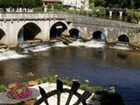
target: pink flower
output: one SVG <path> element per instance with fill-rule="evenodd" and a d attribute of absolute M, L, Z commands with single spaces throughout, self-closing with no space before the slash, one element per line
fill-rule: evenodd
<path fill-rule="evenodd" d="M 16 83 L 16 85 L 8 90 L 7 95 L 9 97 L 15 99 L 23 99 L 31 95 L 32 94 L 32 90 L 27 87 L 29 86 L 25 83 Z"/>

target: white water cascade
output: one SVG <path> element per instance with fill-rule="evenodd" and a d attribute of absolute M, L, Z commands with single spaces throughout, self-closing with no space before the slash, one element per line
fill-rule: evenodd
<path fill-rule="evenodd" d="M 132 50 L 132 49 L 129 45 L 128 43 L 117 43 L 116 45 L 112 46 L 110 44 L 109 48 L 119 49 L 124 50 Z"/>
<path fill-rule="evenodd" d="M 105 42 L 100 42 L 92 40 L 87 42 L 83 42 L 79 40 L 75 40 L 77 41 L 74 41 L 68 45 L 64 44 L 62 41 L 58 42 L 56 42 L 50 45 L 48 44 L 44 44 L 31 47 L 25 48 L 24 47 L 24 51 L 21 53 L 27 53 L 27 54 L 31 52 L 38 52 L 47 50 L 52 47 L 62 47 L 60 48 L 65 47 L 73 46 L 76 47 L 82 46 L 87 47 L 99 48 L 103 48 L 105 46 Z"/>
<path fill-rule="evenodd" d="M 23 48 L 23 51 L 19 53 L 23 53 L 25 55 L 19 54 L 15 51 L 13 50 L 4 49 L 0 49 L 0 61 L 5 60 L 12 59 L 16 59 L 26 57 L 28 57 L 26 56 L 30 54 L 28 53 L 34 52 L 32 53 L 36 52 L 45 51 L 52 47 L 68 47 L 70 46 L 79 47 L 81 46 L 89 48 L 104 48 L 105 46 L 105 42 L 101 42 L 93 40 L 85 42 L 84 42 L 79 39 L 75 41 L 74 41 L 68 45 L 66 45 L 62 42 L 57 42 L 50 44 L 43 44 L 30 47 L 27 47 Z M 129 50 L 131 49 L 127 46 L 120 46 L 116 45 L 114 46 L 109 46 L 109 48 L 112 48 L 125 50 Z"/>
<path fill-rule="evenodd" d="M 69 45 L 72 46 L 78 46 L 76 47 L 81 46 L 88 47 L 97 48 L 101 48 L 105 47 L 105 42 L 101 42 L 93 40 L 85 42 L 83 42 L 79 40 L 75 41 Z"/>
<path fill-rule="evenodd" d="M 22 53 L 36 52 L 44 51 L 49 49 L 50 47 L 51 49 L 51 46 L 47 44 L 42 44 L 44 45 L 37 45 L 32 47 L 24 48 L 24 51 Z"/>
<path fill-rule="evenodd" d="M 26 55 L 21 55 L 17 53 L 15 53 L 17 52 L 13 50 L 1 49 L 0 50 L 0 61 L 5 60 L 12 59 L 16 59 L 26 57 Z"/>

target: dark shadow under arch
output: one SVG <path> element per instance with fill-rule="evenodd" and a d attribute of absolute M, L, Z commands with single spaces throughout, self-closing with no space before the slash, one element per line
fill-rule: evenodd
<path fill-rule="evenodd" d="M 95 31 L 92 35 L 93 35 L 93 39 L 96 40 L 101 41 L 105 41 L 106 39 L 105 34 L 103 32 L 99 31 Z"/>
<path fill-rule="evenodd" d="M 0 30 L 0 44 L 3 44 L 3 41 L 2 40 L 5 35 L 5 33 L 1 28 Z"/>
<path fill-rule="evenodd" d="M 56 22 L 55 25 L 54 23 L 50 29 L 50 39 L 55 39 L 56 37 L 60 37 L 62 34 L 67 28 L 67 26 L 62 22 Z"/>
<path fill-rule="evenodd" d="M 119 43 L 120 42 L 124 42 L 129 43 L 129 40 L 128 35 L 127 37 L 124 33 L 122 36 L 121 34 L 118 38 Z"/>
<path fill-rule="evenodd" d="M 0 30 L 0 40 L 5 36 L 5 32 L 1 29 Z"/>
<path fill-rule="evenodd" d="M 69 30 L 69 33 L 72 38 L 77 38 L 75 39 L 79 38 L 79 32 L 81 31 L 77 30 L 79 29 L 73 28 Z"/>
<path fill-rule="evenodd" d="M 23 42 L 28 40 L 32 40 L 36 38 L 35 37 L 41 32 L 41 29 L 38 27 L 40 26 L 38 26 L 34 23 L 28 23 L 26 24 L 19 30 L 18 35 L 18 42 Z"/>

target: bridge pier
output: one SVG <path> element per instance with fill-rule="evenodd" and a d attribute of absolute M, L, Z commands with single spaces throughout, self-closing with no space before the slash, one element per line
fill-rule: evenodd
<path fill-rule="evenodd" d="M 119 19 L 122 20 L 123 11 L 119 11 Z"/>
<path fill-rule="evenodd" d="M 109 11 L 109 18 L 112 19 L 113 11 Z"/>
<path fill-rule="evenodd" d="M 44 7 L 44 12 L 47 12 L 47 6 Z"/>

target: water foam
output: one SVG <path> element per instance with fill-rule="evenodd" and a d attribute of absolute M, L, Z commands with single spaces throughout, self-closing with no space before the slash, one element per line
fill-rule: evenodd
<path fill-rule="evenodd" d="M 29 53 L 29 51 L 34 52 L 38 52 L 47 50 L 52 47 L 47 44 L 43 44 L 45 45 L 38 45 L 33 47 L 25 48 L 24 49 L 24 53 Z"/>
<path fill-rule="evenodd" d="M 127 44 L 117 44 L 113 46 L 109 46 L 109 48 L 111 48 L 123 50 L 132 50 L 132 48 L 129 48 L 131 47 Z"/>
<path fill-rule="evenodd" d="M 105 46 L 105 42 L 101 42 L 92 40 L 91 41 L 83 42 L 79 40 L 75 41 L 69 45 L 72 46 L 81 46 L 88 47 L 97 48 L 101 48 Z"/>
<path fill-rule="evenodd" d="M 28 55 L 23 55 L 16 53 L 17 52 L 13 50 L 1 49 L 0 52 L 0 61 L 11 59 L 16 59 L 26 57 Z"/>
<path fill-rule="evenodd" d="M 50 45 L 48 44 L 37 45 L 37 46 L 23 48 L 24 50 L 20 53 L 22 53 L 26 54 L 26 55 L 23 55 L 16 53 L 16 51 L 4 49 L 0 49 L 0 61 L 5 60 L 12 59 L 16 59 L 20 58 L 27 57 L 27 55 L 28 54 L 31 52 L 36 52 L 45 51 L 52 47 L 67 47 L 71 46 L 78 47 L 82 46 L 86 47 L 95 48 L 104 48 L 105 46 L 105 42 L 101 42 L 93 40 L 85 42 L 83 42 L 79 39 L 75 41 L 74 41 L 68 45 L 66 45 L 62 42 L 56 42 Z M 121 46 L 118 45 L 114 46 L 109 46 L 109 48 L 112 48 L 126 50 L 128 50 L 132 49 L 128 47 L 130 46 Z"/>
<path fill-rule="evenodd" d="M 52 46 L 55 47 L 68 47 L 68 45 L 67 45 L 62 42 L 57 42 Z"/>

